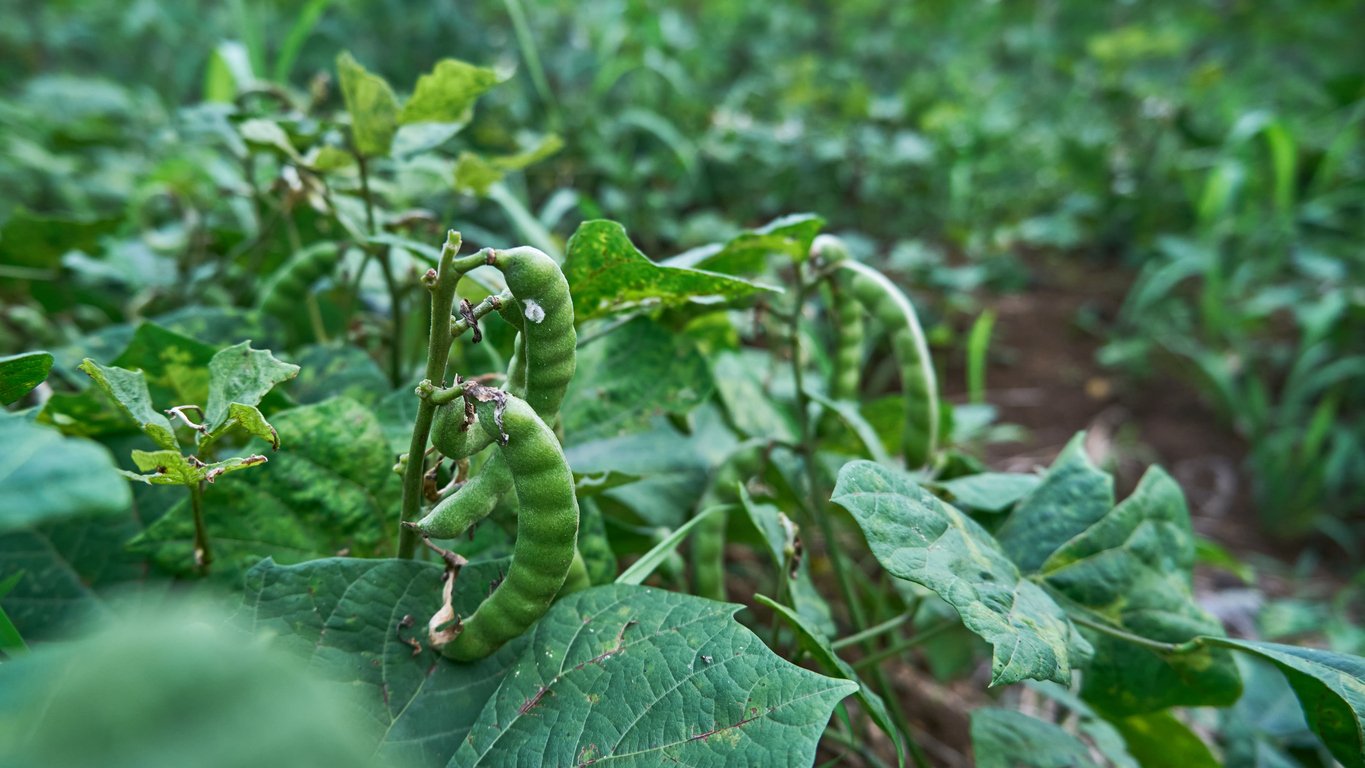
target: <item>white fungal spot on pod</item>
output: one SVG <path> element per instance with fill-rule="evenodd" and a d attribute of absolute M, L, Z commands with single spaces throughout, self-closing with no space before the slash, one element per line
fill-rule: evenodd
<path fill-rule="evenodd" d="M 536 324 L 540 324 L 545 318 L 545 311 L 534 299 L 528 299 L 523 301 L 523 310 L 525 318 Z"/>

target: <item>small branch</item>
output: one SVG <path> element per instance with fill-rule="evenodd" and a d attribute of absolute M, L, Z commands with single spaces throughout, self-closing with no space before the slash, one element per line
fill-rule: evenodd
<path fill-rule="evenodd" d="M 450 333 L 452 338 L 458 337 L 472 328 L 476 331 L 474 342 L 478 343 L 479 337 L 477 330 L 477 321 L 496 311 L 500 311 L 512 298 L 510 291 L 504 291 L 498 294 L 490 295 L 478 304 L 469 308 L 468 315 L 461 311 L 461 316 L 457 317 L 452 316 L 450 324 Z"/>
<path fill-rule="evenodd" d="M 900 655 L 961 624 L 957 619 L 949 619 L 926 630 L 917 633 L 911 637 L 873 654 L 852 662 L 852 666 L 856 669 L 860 669 L 876 665 L 883 661 Z"/>

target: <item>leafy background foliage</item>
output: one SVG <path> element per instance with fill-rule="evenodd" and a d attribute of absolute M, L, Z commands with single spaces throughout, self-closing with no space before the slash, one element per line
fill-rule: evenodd
<path fill-rule="evenodd" d="M 824 7 L 605 0 L 408 5 L 387 0 L 44 4 L 0 10 L 0 552 L 0 727 L 19 764 L 230 760 L 268 753 L 306 764 L 499 765 L 534 747 L 562 762 L 803 764 L 826 758 L 857 764 L 1359 765 L 1365 746 L 1359 561 L 1365 453 L 1361 193 L 1365 170 L 1360 7 L 1353 2 L 892 4 L 855 0 Z M 401 453 L 408 450 L 429 323 L 421 281 L 449 224 L 475 247 L 530 243 L 564 264 L 579 328 L 578 369 L 558 424 L 584 515 L 578 543 L 596 588 L 564 597 L 531 632 L 474 666 L 453 666 L 430 649 L 424 624 L 440 605 L 441 572 L 429 555 L 397 561 Z M 923 470 L 899 467 L 904 412 L 890 331 L 870 324 L 853 397 L 834 400 L 833 308 L 810 244 L 824 228 L 903 287 L 926 330 L 942 391 L 944 447 Z M 468 540 L 441 543 L 467 557 L 452 604 L 467 615 L 504 573 L 517 511 L 509 501 Z M 451 370 L 499 381 L 516 331 L 492 316 L 451 347 Z M 1141 391 L 1154 389 L 1199 436 L 1232 441 L 1226 457 L 1148 441 Z M 752 609 L 692 597 L 703 537 L 721 548 L 720 591 Z M 430 502 L 482 463 L 433 467 L 421 490 Z M 475 269 L 458 286 L 471 305 L 503 289 L 499 275 Z M 173 696 L 194 758 L 153 723 Z M 1047 403 L 1030 444 L 1012 424 L 1039 390 Z M 92 755 L 70 734 L 93 723 L 121 737 Z M 177 609 L 182 592 L 211 607 Z"/>

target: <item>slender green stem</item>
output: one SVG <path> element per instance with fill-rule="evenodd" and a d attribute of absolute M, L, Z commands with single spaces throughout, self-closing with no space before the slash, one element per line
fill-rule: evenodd
<path fill-rule="evenodd" d="M 201 481 L 188 486 L 190 497 L 195 530 L 194 537 L 194 555 L 196 567 L 200 574 L 204 576 L 208 575 L 213 559 L 212 552 L 204 520 L 203 503 L 204 483 Z"/>
<path fill-rule="evenodd" d="M 884 649 L 851 663 L 856 670 L 876 665 L 887 659 L 898 656 L 959 625 L 958 620 L 952 619 L 943 622 Z"/>
<path fill-rule="evenodd" d="M 396 387 L 402 383 L 403 351 L 405 341 L 402 293 L 393 272 L 389 249 L 381 245 L 375 252 L 390 301 L 391 327 L 392 338 L 389 349 L 389 372 L 390 383 Z M 370 186 L 367 160 L 360 152 L 355 153 L 359 178 L 366 217 L 367 231 L 371 237 L 378 234 L 372 191 Z"/>
<path fill-rule="evenodd" d="M 431 316 L 425 380 L 436 386 L 444 386 L 447 364 L 451 347 L 450 318 L 457 285 L 463 272 L 455 258 L 462 241 L 458 232 L 451 231 L 443 248 L 437 270 L 429 270 L 424 281 L 431 293 Z M 425 451 L 437 405 L 425 396 L 419 402 L 403 478 L 402 521 L 416 521 L 421 510 Z M 399 558 L 411 558 L 416 551 L 417 533 L 405 526 L 400 526 L 398 552 Z"/>
<path fill-rule="evenodd" d="M 895 629 L 901 626 L 911 619 L 911 613 L 906 613 L 851 635 L 836 640 L 831 643 L 831 649 L 836 650 L 857 644 L 876 637 L 884 633 Z"/>
<path fill-rule="evenodd" d="M 1095 621 L 1073 613 L 1068 616 L 1073 623 L 1130 643 L 1164 654 L 1181 654 L 1193 652 L 1202 648 L 1203 644 L 1199 638 L 1195 638 L 1183 643 L 1175 644 L 1154 640 L 1131 633 L 1103 622 Z"/>

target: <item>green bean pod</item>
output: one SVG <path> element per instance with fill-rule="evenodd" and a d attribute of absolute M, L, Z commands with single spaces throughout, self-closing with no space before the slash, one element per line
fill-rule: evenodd
<path fill-rule="evenodd" d="M 274 272 L 260 296 L 257 308 L 266 313 L 279 316 L 287 316 L 295 311 L 301 298 L 312 284 L 322 277 L 331 273 L 341 258 L 342 252 L 335 242 L 320 242 L 297 251 Z"/>
<path fill-rule="evenodd" d="M 525 632 L 546 611 L 567 580 L 575 555 L 579 515 L 572 474 L 554 433 L 527 402 L 510 394 L 474 384 L 465 384 L 465 396 L 476 400 L 480 424 L 494 441 L 511 472 L 520 509 L 512 560 L 506 577 L 472 615 L 458 626 L 458 636 L 440 650 L 448 657 L 462 662 L 487 657 L 505 642 Z"/>
<path fill-rule="evenodd" d="M 850 260 L 839 262 L 839 271 L 847 277 L 853 298 L 887 331 L 900 372 L 906 417 L 902 446 L 907 466 L 913 468 L 924 466 L 937 450 L 939 438 L 939 404 L 936 378 L 925 337 L 912 303 L 904 293 L 882 273 L 864 264 Z"/>
<path fill-rule="evenodd" d="M 498 453 L 491 456 L 477 473 L 452 494 L 435 505 L 426 516 L 416 523 L 416 528 L 426 537 L 446 539 L 459 537 L 490 514 L 502 498 L 513 486 L 511 471 L 502 455 Z"/>
<path fill-rule="evenodd" d="M 577 335 L 574 325 L 574 311 L 569 287 L 560 266 L 551 258 L 536 248 L 524 247 L 490 251 L 487 261 L 503 273 L 516 305 L 516 310 L 503 309 L 504 316 L 513 311 L 520 311 L 520 324 L 515 320 L 525 339 L 526 390 L 525 399 L 543 420 L 551 424 L 559 409 L 576 368 Z"/>
<path fill-rule="evenodd" d="M 700 523 L 692 534 L 690 552 L 693 572 L 694 592 L 699 596 L 722 601 L 726 600 L 724 549 L 728 514 L 720 511 Z M 697 506 L 698 514 L 714 507 L 738 503 L 740 499 L 738 486 L 762 470 L 768 445 L 764 442 L 750 442 L 742 445 L 722 462 L 713 473 Z"/>

